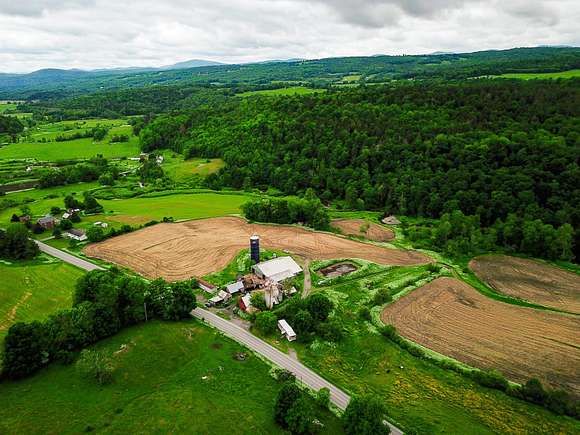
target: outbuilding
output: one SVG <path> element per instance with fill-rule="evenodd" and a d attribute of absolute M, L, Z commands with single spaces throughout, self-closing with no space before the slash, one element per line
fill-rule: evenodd
<path fill-rule="evenodd" d="M 278 327 L 283 337 L 285 337 L 288 341 L 292 341 L 296 340 L 296 335 L 292 327 L 287 323 L 285 319 L 280 319 L 278 322 Z"/>
<path fill-rule="evenodd" d="M 83 241 L 87 240 L 87 238 L 86 234 L 83 230 L 77 229 L 70 229 L 64 233 L 64 237 L 71 239 L 73 239 L 79 241 Z"/>
<path fill-rule="evenodd" d="M 251 295 L 252 294 L 248 293 L 241 298 L 240 297 L 239 303 L 239 307 L 242 311 L 247 312 L 252 307 L 251 300 Z"/>
<path fill-rule="evenodd" d="M 218 288 L 214 285 L 206 281 L 199 279 L 197 279 L 198 287 L 203 290 L 210 293 L 215 293 L 217 289 Z"/>
<path fill-rule="evenodd" d="M 238 281 L 234 283 L 232 283 L 226 286 L 226 291 L 231 295 L 235 294 L 244 289 L 244 285 L 243 281 Z"/>
<path fill-rule="evenodd" d="M 38 225 L 45 229 L 52 229 L 57 225 L 57 221 L 54 217 L 50 215 L 46 215 L 38 220 Z"/>
<path fill-rule="evenodd" d="M 288 256 L 275 258 L 255 265 L 253 267 L 254 273 L 261 278 L 266 279 L 270 279 L 277 283 L 297 275 L 302 272 L 302 268 L 296 263 L 292 257 Z"/>

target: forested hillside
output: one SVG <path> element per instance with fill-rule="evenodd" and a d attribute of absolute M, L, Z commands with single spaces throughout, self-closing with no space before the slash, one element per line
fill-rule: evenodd
<path fill-rule="evenodd" d="M 368 83 L 383 83 L 392 79 L 425 78 L 459 79 L 508 73 L 562 71 L 580 68 L 580 48 L 536 47 L 486 51 L 471 53 L 459 53 L 420 55 L 349 57 L 343 57 L 298 61 L 233 65 L 222 65 L 160 71 L 101 70 L 97 71 L 63 70 L 48 69 L 26 74 L 0 74 L 0 99 L 18 98 L 30 100 L 60 98 L 105 90 L 113 90 L 177 84 L 188 86 L 193 84 L 218 86 L 243 84 L 262 85 L 283 82 L 302 82 L 312 86 L 325 87 L 340 83 L 343 78 L 354 74 L 360 76 L 359 80 Z"/>
<path fill-rule="evenodd" d="M 158 118 L 142 131 L 143 148 L 170 147 L 189 156 L 222 157 L 227 166 L 207 181 L 212 188 L 227 186 L 238 188 L 273 186 L 288 194 L 301 193 L 311 186 L 326 203 L 334 201 L 347 208 L 374 209 L 413 216 L 436 217 L 458 210 L 467 215 L 475 215 L 484 228 L 515 218 L 519 227 L 527 223 L 540 233 L 534 251 L 541 251 L 557 237 L 555 230 L 567 223 L 577 230 L 580 223 L 580 172 L 577 164 L 580 154 L 580 81 L 530 83 L 480 80 L 469 83 L 444 84 L 424 83 L 382 87 L 371 87 L 311 96 L 284 98 L 258 98 L 196 109 L 189 116 Z M 503 227 L 499 227 L 493 238 L 502 237 Z"/>

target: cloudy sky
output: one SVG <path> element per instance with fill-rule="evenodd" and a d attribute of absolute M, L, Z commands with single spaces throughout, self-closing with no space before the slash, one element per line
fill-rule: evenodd
<path fill-rule="evenodd" d="M 48 67 L 71 68 L 91 68 L 133 66 L 159 66 L 194 58 L 198 58 L 234 63 L 287 58 L 315 58 L 350 55 L 394 54 L 416 54 L 437 51 L 471 51 L 542 45 L 580 45 L 580 0 L 0 0 L 0 72 L 25 72 Z"/>

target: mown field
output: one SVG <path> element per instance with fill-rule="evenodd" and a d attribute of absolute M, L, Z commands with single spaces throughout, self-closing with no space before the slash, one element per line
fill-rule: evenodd
<path fill-rule="evenodd" d="M 54 123 L 42 124 L 27 131 L 21 142 L 0 147 L 0 159 L 35 159 L 39 161 L 54 161 L 70 159 L 81 159 L 93 157 L 99 153 L 108 158 L 130 157 L 139 155 L 138 137 L 132 135 L 132 130 L 125 120 L 94 120 L 65 121 Z M 74 139 L 61 142 L 41 142 L 53 140 L 59 135 L 68 136 L 90 129 L 98 125 L 110 128 L 108 134 L 102 141 L 96 142 L 91 138 Z M 129 141 L 122 143 L 110 143 L 111 136 L 125 134 L 129 136 Z"/>
<path fill-rule="evenodd" d="M 302 95 L 325 92 L 321 89 L 313 89 L 300 86 L 291 87 L 276 89 L 264 90 L 252 91 L 235 94 L 239 97 L 249 97 L 258 95 L 265 96 L 279 96 L 298 95 Z"/>
<path fill-rule="evenodd" d="M 561 72 L 539 73 L 521 73 L 503 74 L 495 77 L 503 78 L 528 80 L 535 79 L 565 79 L 577 77 L 580 77 L 580 69 L 570 70 Z"/>
<path fill-rule="evenodd" d="M 234 360 L 235 353 L 247 351 L 239 345 L 196 321 L 165 323 L 155 321 L 130 328 L 98 344 L 96 348 L 113 358 L 114 369 L 113 384 L 102 387 L 85 378 L 72 366 L 54 365 L 31 378 L 16 382 L 0 383 L 0 434 L 44 434 L 77 433 L 92 431 L 99 433 L 188 433 L 209 434 L 213 433 L 268 434 L 284 433 L 273 421 L 273 407 L 280 385 L 269 375 L 270 367 L 249 352 L 245 361 Z M 342 431 L 339 420 L 328 412 L 320 413 L 325 427 L 322 433 L 338 434 Z"/>
<path fill-rule="evenodd" d="M 176 220 L 185 219 L 196 219 L 240 213 L 240 206 L 248 200 L 248 195 L 205 193 L 194 193 L 192 194 L 174 194 L 159 196 L 145 196 L 128 199 L 98 200 L 104 206 L 106 215 L 108 219 L 131 223 L 144 223 L 151 220 L 160 220 L 164 217 L 172 217 Z"/>
<path fill-rule="evenodd" d="M 167 152 L 163 154 L 165 159 L 162 165 L 165 174 L 178 183 L 186 183 L 191 180 L 193 176 L 200 176 L 204 177 L 221 169 L 226 164 L 220 159 L 194 159 L 184 160 L 183 155 Z"/>
<path fill-rule="evenodd" d="M 0 343 L 10 326 L 17 321 L 28 321 L 45 319 L 49 315 L 59 309 L 69 307 L 71 303 L 75 282 L 84 272 L 68 264 L 55 260 L 50 263 L 44 263 L 40 260 L 28 262 L 19 262 L 12 264 L 0 263 Z"/>

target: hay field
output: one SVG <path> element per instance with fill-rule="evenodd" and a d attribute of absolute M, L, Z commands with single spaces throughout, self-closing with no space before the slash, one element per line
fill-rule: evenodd
<path fill-rule="evenodd" d="M 382 242 L 393 240 L 396 237 L 393 231 L 378 224 L 369 222 L 363 219 L 336 219 L 331 222 L 332 226 L 341 230 L 344 234 L 364 237 L 370 240 Z M 369 225 L 365 232 L 360 230 L 363 229 L 364 231 L 365 225 Z"/>
<path fill-rule="evenodd" d="M 162 277 L 171 281 L 187 279 L 196 276 L 200 277 L 223 269 L 241 249 L 249 247 L 249 236 L 255 233 L 260 235 L 262 248 L 284 250 L 312 259 L 360 258 L 386 265 L 412 265 L 429 263 L 431 259 L 417 252 L 385 248 L 299 227 L 250 224 L 242 219 L 234 217 L 222 217 L 171 224 L 160 224 L 132 233 L 110 239 L 100 243 L 87 246 L 84 251 L 87 255 L 115 263 L 132 269 L 148 278 Z"/>
<path fill-rule="evenodd" d="M 580 275 L 537 261 L 502 255 L 479 256 L 470 262 L 469 266 L 480 279 L 485 282 L 498 292 L 509 296 L 526 300 L 541 305 L 558 309 L 569 312 L 580 314 Z"/>
<path fill-rule="evenodd" d="M 520 307 L 503 303 L 487 298 L 465 283 L 453 278 L 438 278 L 387 307 L 382 314 L 382 322 L 395 325 L 402 336 L 438 352 L 478 368 L 500 370 L 508 379 L 522 383 L 535 376 L 551 386 L 565 389 L 579 397 L 580 390 L 580 317 Z"/>

